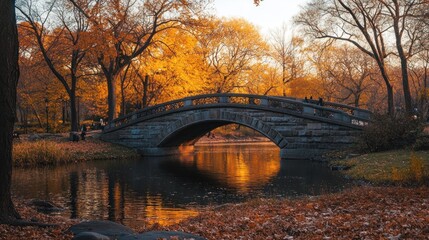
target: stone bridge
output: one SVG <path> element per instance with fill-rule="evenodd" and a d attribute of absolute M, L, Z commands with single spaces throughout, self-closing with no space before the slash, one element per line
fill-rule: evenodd
<path fill-rule="evenodd" d="M 248 127 L 257 131 L 269 139 L 281 149 L 281 157 L 288 158 L 307 158 L 319 155 L 326 151 L 347 147 L 355 143 L 358 135 L 369 120 L 371 115 L 369 111 L 336 103 L 324 102 L 321 107 L 318 101 L 289 98 L 242 94 L 210 94 L 190 97 L 168 102 L 143 109 L 116 119 L 105 127 L 101 139 L 136 149 L 143 155 L 166 155 L 193 150 L 193 146 L 199 139 L 210 131 L 221 126 L 234 123 Z"/>

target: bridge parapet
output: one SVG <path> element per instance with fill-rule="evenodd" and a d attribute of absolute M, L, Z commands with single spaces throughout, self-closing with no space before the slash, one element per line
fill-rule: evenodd
<path fill-rule="evenodd" d="M 301 99 L 245 94 L 239 94 L 230 93 L 226 94 L 213 94 L 199 95 L 176 100 L 160 104 L 137 111 L 114 120 L 105 128 L 105 132 L 111 131 L 118 128 L 143 120 L 148 119 L 172 112 L 190 110 L 204 107 L 208 108 L 215 107 L 233 107 L 255 109 L 263 109 L 269 111 L 282 112 L 293 115 L 298 116 L 346 125 L 359 128 L 365 125 L 370 121 L 371 113 L 370 111 L 353 107 L 346 105 L 328 102 L 324 102 L 322 106 L 315 104 L 318 102 L 307 102 Z"/>

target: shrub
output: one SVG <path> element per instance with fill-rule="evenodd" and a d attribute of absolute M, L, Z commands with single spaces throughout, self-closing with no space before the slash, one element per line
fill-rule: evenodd
<path fill-rule="evenodd" d="M 379 115 L 375 114 L 372 119 L 373 120 L 364 130 L 360 140 L 360 147 L 365 151 L 376 152 L 402 148 L 413 145 L 416 141 L 417 138 L 423 130 L 421 122 L 410 117 L 401 115 L 393 117 L 388 115 Z"/>
<path fill-rule="evenodd" d="M 397 167 L 393 167 L 392 170 L 392 180 L 395 181 L 402 181 L 406 178 L 405 177 L 404 173 L 400 171 Z"/>
<path fill-rule="evenodd" d="M 418 136 L 414 145 L 413 144 L 413 149 L 416 151 L 429 150 L 429 136 L 427 136 L 421 135 L 423 136 Z"/>
<path fill-rule="evenodd" d="M 410 158 L 410 166 L 409 172 L 410 170 L 410 177 L 417 181 L 421 181 L 423 179 L 425 172 L 424 174 L 425 167 L 424 160 L 413 153 Z"/>
<path fill-rule="evenodd" d="M 57 143 L 51 141 L 47 141 L 41 140 L 43 141 L 15 143 L 13 147 L 13 155 L 14 165 L 19 166 L 45 165 L 54 165 L 63 162 L 65 159 L 65 153 Z"/>

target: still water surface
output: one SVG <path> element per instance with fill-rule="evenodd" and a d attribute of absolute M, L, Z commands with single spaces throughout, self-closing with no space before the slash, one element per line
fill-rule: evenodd
<path fill-rule="evenodd" d="M 182 156 L 146 158 L 131 160 L 100 161 L 49 168 L 25 169 L 15 169 L 13 175 L 13 191 L 15 195 L 30 199 L 34 198 L 52 201 L 66 208 L 61 214 L 67 217 L 86 219 L 108 219 L 130 226 L 148 223 L 158 223 L 164 225 L 175 223 L 187 217 L 196 215 L 195 207 L 243 201 L 250 198 L 261 197 L 293 197 L 305 195 L 316 195 L 341 190 L 349 185 L 346 180 L 323 164 L 309 161 L 280 159 L 279 148 L 270 144 L 227 144 L 229 145 L 203 146 L 196 147 L 195 154 Z"/>

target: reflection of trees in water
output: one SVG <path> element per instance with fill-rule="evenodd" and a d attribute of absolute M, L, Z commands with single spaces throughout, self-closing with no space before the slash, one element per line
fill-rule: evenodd
<path fill-rule="evenodd" d="M 38 198 L 50 200 L 68 207 L 68 214 L 72 217 L 88 219 L 108 219 L 130 225 L 148 221 L 153 222 L 169 223 L 197 214 L 193 211 L 185 209 L 181 206 L 194 202 L 200 205 L 223 203 L 242 200 L 247 197 L 257 194 L 273 196 L 279 195 L 314 194 L 322 193 L 341 183 L 342 179 L 320 165 L 309 162 L 280 160 L 277 148 L 268 146 L 224 146 L 215 148 L 209 147 L 198 148 L 196 155 L 181 156 L 177 157 L 153 158 L 125 161 L 103 161 L 41 169 L 18 169 L 14 172 L 13 181 L 15 194 L 28 198 Z"/>
<path fill-rule="evenodd" d="M 78 196 L 79 180 L 78 173 L 75 171 L 73 171 L 69 173 L 70 179 L 70 206 L 71 218 L 77 218 L 78 216 L 77 211 L 78 213 L 78 206 L 77 208 L 78 202 Z"/>

